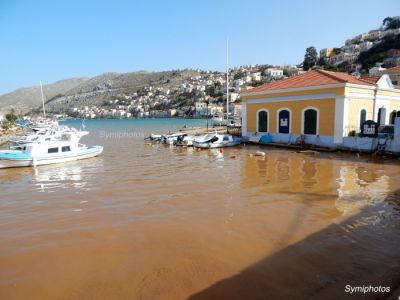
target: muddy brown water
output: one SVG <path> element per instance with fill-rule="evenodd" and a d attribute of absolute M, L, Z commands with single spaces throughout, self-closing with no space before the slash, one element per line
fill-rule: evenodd
<path fill-rule="evenodd" d="M 396 297 L 394 290 L 400 283 L 400 162 L 397 158 L 385 159 L 341 153 L 337 154 L 325 153 L 309 154 L 280 149 L 247 145 L 223 150 L 200 150 L 145 144 L 139 132 L 162 130 L 142 123 L 119 123 L 111 126 L 105 121 L 89 123 L 92 134 L 85 140 L 89 144 L 101 144 L 106 148 L 102 156 L 82 161 L 31 168 L 0 170 L 0 299 L 306 299 L 377 298 Z M 344 291 L 347 284 L 389 286 L 392 293 L 372 293 L 350 295 Z M 130 131 L 136 134 L 105 136 L 103 130 L 109 133 Z M 266 157 L 252 156 L 257 151 L 266 151 Z"/>

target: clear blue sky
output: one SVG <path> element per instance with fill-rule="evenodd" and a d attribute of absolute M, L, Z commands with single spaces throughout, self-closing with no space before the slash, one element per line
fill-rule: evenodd
<path fill-rule="evenodd" d="M 225 70 L 225 41 L 229 37 L 231 66 L 246 64 L 294 64 L 302 61 L 306 47 L 315 46 L 318 50 L 325 47 L 342 45 L 346 39 L 365 31 L 378 27 L 386 16 L 400 15 L 400 0 L 352 0 L 320 1 L 303 0 L 258 1 L 214 0 L 164 1 L 144 0 L 140 1 L 66 0 L 44 1 L 0 0 L 0 95 L 21 87 L 37 85 L 40 79 L 46 83 L 77 76 L 93 76 L 109 71 L 124 72 L 140 70 L 154 71 L 181 68 L 197 68 L 219 70 Z"/>

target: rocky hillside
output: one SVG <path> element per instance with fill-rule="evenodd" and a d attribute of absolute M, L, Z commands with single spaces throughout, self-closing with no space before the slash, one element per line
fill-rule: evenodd
<path fill-rule="evenodd" d="M 26 112 L 30 110 L 35 107 L 38 107 L 41 103 L 41 95 L 40 88 L 39 84 L 36 86 L 24 88 L 21 88 L 13 92 L 6 94 L 0 96 L 0 113 L 2 112 L 6 113 L 13 109 L 17 112 Z M 58 81 L 52 84 L 48 84 L 43 86 L 44 96 L 45 94 L 45 99 L 51 99 L 57 95 L 64 94 L 69 91 L 83 84 L 90 79 L 82 76 L 77 78 L 74 78 Z"/>
<path fill-rule="evenodd" d="M 96 106 L 100 107 L 106 105 L 108 101 L 121 98 L 121 95 L 126 96 L 139 93 L 146 87 L 151 87 L 155 89 L 162 87 L 164 90 L 175 89 L 182 83 L 187 81 L 194 76 L 198 76 L 199 72 L 188 70 L 181 71 L 147 72 L 142 71 L 138 72 L 124 73 L 105 73 L 92 78 L 57 96 L 50 99 L 46 102 L 46 111 L 54 113 L 65 113 L 74 108 L 81 108 L 87 106 Z"/>
<path fill-rule="evenodd" d="M 144 71 L 125 73 L 105 73 L 92 78 L 80 77 L 82 78 L 74 78 L 58 81 L 52 84 L 43 86 L 46 103 L 46 111 L 56 113 L 68 111 L 72 107 L 79 107 L 96 105 L 101 106 L 103 102 L 111 100 L 122 94 L 132 94 L 145 87 L 150 86 L 154 87 L 161 86 L 168 89 L 169 87 L 174 88 L 191 77 L 199 74 L 191 70 L 184 70 L 180 71 L 148 72 Z M 33 110 L 41 110 L 41 102 L 40 85 L 32 87 L 22 88 L 10 93 L 0 96 L 0 112 L 6 113 L 13 109 L 17 112 L 24 113 Z"/>

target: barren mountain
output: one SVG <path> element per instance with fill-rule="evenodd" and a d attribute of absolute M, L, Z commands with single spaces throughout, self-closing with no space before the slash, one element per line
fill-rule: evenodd
<path fill-rule="evenodd" d="M 141 71 L 126 73 L 105 73 L 92 78 L 75 78 L 59 81 L 53 84 L 43 86 L 46 104 L 46 109 L 50 112 L 56 112 L 65 111 L 73 107 L 81 107 L 87 105 L 98 105 L 107 100 L 113 99 L 117 95 L 123 93 L 132 93 L 146 86 L 162 86 L 167 88 L 171 87 L 175 87 L 184 82 L 192 76 L 199 75 L 196 71 L 184 70 L 182 71 L 174 71 L 152 72 Z M 38 86 L 19 89 L 11 93 L 0 96 L 0 111 L 7 112 L 12 108 L 19 112 L 26 112 L 36 108 L 40 109 L 41 101 L 40 86 Z"/>
<path fill-rule="evenodd" d="M 39 85 L 30 87 L 17 89 L 13 92 L 6 94 L 0 96 L 0 112 L 9 112 L 12 108 L 19 112 L 25 112 L 35 107 L 38 107 L 41 103 L 41 97 L 40 86 Z M 78 77 L 69 79 L 58 81 L 52 84 L 43 85 L 43 89 L 44 95 L 47 100 L 52 98 L 57 95 L 64 94 L 75 87 L 80 85 L 89 80 L 89 78 L 83 77 Z"/>
<path fill-rule="evenodd" d="M 196 71 L 186 70 L 182 71 L 144 72 L 145 71 L 126 73 L 105 73 L 88 80 L 61 95 L 51 98 L 46 104 L 46 111 L 54 113 L 63 113 L 74 107 L 78 108 L 86 106 L 102 106 L 105 101 L 114 99 L 122 94 L 128 95 L 138 91 L 143 87 L 150 86 L 154 88 L 158 87 L 162 87 L 167 89 L 174 88 L 187 81 L 190 77 L 198 75 Z"/>

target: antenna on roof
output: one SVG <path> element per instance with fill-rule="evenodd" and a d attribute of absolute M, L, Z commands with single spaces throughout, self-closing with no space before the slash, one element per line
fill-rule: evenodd
<path fill-rule="evenodd" d="M 228 124 L 229 108 L 229 62 L 228 58 L 229 51 L 228 53 L 229 47 L 228 49 L 229 43 L 229 41 L 227 37 L 226 44 L 226 85 L 227 103 L 227 122 Z"/>

